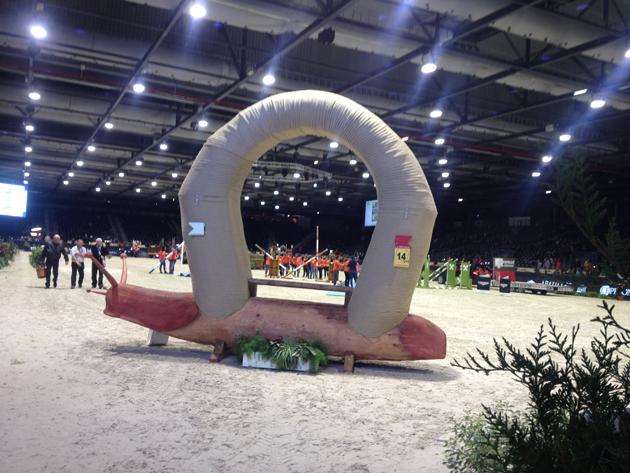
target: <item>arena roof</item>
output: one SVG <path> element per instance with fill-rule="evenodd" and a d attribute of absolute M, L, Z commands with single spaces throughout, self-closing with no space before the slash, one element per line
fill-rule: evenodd
<path fill-rule="evenodd" d="M 554 157 L 567 148 L 579 148 L 609 194 L 627 194 L 630 133 L 630 2 L 615 0 L 571 1 L 533 0 L 203 0 L 156 0 L 122 1 L 52 0 L 44 2 L 3 1 L 0 9 L 0 182 L 28 182 L 29 189 L 48 198 L 175 206 L 178 189 L 204 141 L 242 109 L 271 94 L 292 90 L 319 89 L 342 94 L 373 110 L 407 141 L 426 173 L 439 206 L 492 199 L 548 198 L 545 192 L 550 166 L 541 159 L 546 155 Z M 309 136 L 281 144 L 263 156 L 243 189 L 243 207 L 255 208 L 264 200 L 268 208 L 283 212 L 309 205 L 310 212 L 323 207 L 341 210 L 377 197 L 370 175 L 349 149 Z M 206 16 L 194 19 L 190 8 L 201 4 Z M 559 141 L 562 134 L 572 135 L 569 141 Z M 293 165 L 303 170 L 296 179 Z"/>

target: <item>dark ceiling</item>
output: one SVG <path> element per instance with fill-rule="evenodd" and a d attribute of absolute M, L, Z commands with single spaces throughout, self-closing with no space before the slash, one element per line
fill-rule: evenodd
<path fill-rule="evenodd" d="M 53 0 L 44 2 L 5 0 L 0 8 L 0 182 L 28 182 L 29 190 L 52 199 L 176 206 L 177 191 L 205 139 L 244 108 L 272 94 L 293 90 L 319 89 L 339 93 L 357 101 L 381 117 L 406 141 L 423 167 L 439 206 L 457 206 L 460 198 L 466 202 L 543 200 L 552 165 L 541 162 L 543 155 L 557 156 L 570 149 L 586 155 L 589 167 L 607 195 L 624 196 L 630 175 L 630 59 L 623 56 L 629 45 L 630 2 L 622 0 L 565 1 L 455 0 L 345 0 L 123 1 Z M 361 161 L 342 145 L 333 150 L 328 140 L 308 136 L 278 145 L 263 156 L 243 189 L 243 207 L 283 212 L 346 211 L 376 197 L 376 190 Z M 191 17 L 189 8 L 199 2 L 208 12 L 202 20 Z M 318 40 L 318 35 L 329 27 L 336 33 L 332 46 Z M 45 26 L 48 36 L 36 40 L 29 30 L 35 23 Z M 420 68 L 433 57 L 438 70 L 424 75 Z M 271 85 L 263 85 L 263 77 L 271 72 L 277 81 Z M 603 97 L 606 103 L 602 108 L 591 108 L 591 101 Z M 141 94 L 132 89 L 137 82 L 146 87 Z M 562 133 L 572 134 L 568 142 L 557 140 Z M 42 96 L 38 101 L 28 97 L 34 90 Z M 431 118 L 432 110 L 442 110 L 442 117 Z M 293 178 L 294 167 L 300 168 L 300 178 Z M 34 126 L 32 133 L 25 130 L 26 121 Z"/>

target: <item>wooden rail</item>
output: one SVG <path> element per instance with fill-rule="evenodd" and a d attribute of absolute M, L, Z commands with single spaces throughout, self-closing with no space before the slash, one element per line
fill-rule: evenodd
<path fill-rule="evenodd" d="M 333 286 L 326 284 L 278 280 L 263 279 L 248 279 L 249 290 L 251 297 L 257 297 L 257 286 L 261 285 L 268 286 L 283 287 L 314 290 L 342 292 L 345 293 L 344 307 L 347 307 L 350 301 L 354 288 L 342 286 Z"/>

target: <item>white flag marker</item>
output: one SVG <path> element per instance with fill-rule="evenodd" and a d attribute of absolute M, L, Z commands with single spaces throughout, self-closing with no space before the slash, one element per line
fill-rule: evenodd
<path fill-rule="evenodd" d="M 189 233 L 190 236 L 201 236 L 205 235 L 205 223 L 203 222 L 189 222 L 189 224 L 192 228 L 192 229 Z"/>

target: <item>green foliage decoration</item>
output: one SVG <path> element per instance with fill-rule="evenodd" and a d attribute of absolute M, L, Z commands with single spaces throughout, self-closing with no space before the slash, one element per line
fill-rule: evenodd
<path fill-rule="evenodd" d="M 610 307 L 603 300 L 604 318 L 597 317 L 592 321 L 603 325 L 599 336 L 590 341 L 590 350 L 575 348 L 580 325 L 573 328 L 570 336 L 561 334 L 550 318 L 547 329 L 542 325 L 535 339 L 523 352 L 503 337 L 501 342 L 494 340 L 495 360 L 478 348 L 476 355 L 467 354 L 463 362 L 456 360 L 454 366 L 488 375 L 494 372 L 511 373 L 512 378 L 527 389 L 529 397 L 528 409 L 525 413 L 511 412 L 503 408 L 484 406 L 480 417 L 469 417 L 456 426 L 456 442 L 469 445 L 469 449 L 455 448 L 447 451 L 446 464 L 457 472 L 489 471 L 497 472 L 566 473 L 627 473 L 630 460 L 630 363 L 621 361 L 629 357 L 630 331 L 620 325 L 613 315 L 614 306 Z M 475 462 L 486 459 L 491 469 L 475 470 Z"/>
<path fill-rule="evenodd" d="M 11 242 L 0 243 L 0 269 L 9 266 L 14 260 L 19 251 L 18 247 L 15 243 Z"/>
<path fill-rule="evenodd" d="M 244 354 L 251 355 L 258 352 L 263 360 L 269 360 L 275 362 L 277 370 L 288 370 L 295 369 L 300 361 L 307 363 L 310 362 L 310 372 L 314 374 L 318 372 L 320 368 L 328 364 L 328 359 L 329 351 L 320 340 L 315 339 L 310 342 L 303 338 L 299 338 L 293 339 L 289 337 L 285 340 L 268 340 L 258 335 L 254 337 L 246 335 L 239 335 L 234 339 L 233 350 L 239 362 L 242 362 Z"/>

